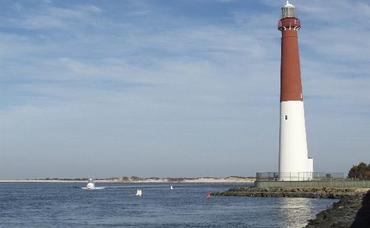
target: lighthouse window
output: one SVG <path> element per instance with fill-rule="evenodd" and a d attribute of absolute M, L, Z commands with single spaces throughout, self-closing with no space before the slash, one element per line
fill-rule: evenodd
<path fill-rule="evenodd" d="M 287 114 L 286 116 L 285 114 L 285 120 L 289 119 L 288 118 Z"/>

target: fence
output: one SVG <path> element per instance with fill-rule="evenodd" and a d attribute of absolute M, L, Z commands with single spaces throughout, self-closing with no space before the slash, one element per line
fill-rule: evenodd
<path fill-rule="evenodd" d="M 270 182 L 277 181 L 328 181 L 341 180 L 345 180 L 346 178 L 344 173 L 335 173 L 313 172 L 259 172 L 257 173 L 256 174 L 256 181 L 272 181 Z"/>

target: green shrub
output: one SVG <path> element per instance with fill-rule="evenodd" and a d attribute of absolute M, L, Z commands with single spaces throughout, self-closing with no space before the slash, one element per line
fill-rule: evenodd
<path fill-rule="evenodd" d="M 370 162 L 367 166 L 367 164 L 363 162 L 361 162 L 357 165 L 354 165 L 350 170 L 348 174 L 348 178 L 351 178 L 363 180 L 370 180 Z"/>

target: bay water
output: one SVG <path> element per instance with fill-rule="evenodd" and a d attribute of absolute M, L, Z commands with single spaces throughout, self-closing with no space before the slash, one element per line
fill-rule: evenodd
<path fill-rule="evenodd" d="M 328 199 L 282 198 L 217 197 L 207 198 L 208 192 L 221 191 L 241 185 L 235 184 L 174 184 L 172 191 L 169 184 L 117 184 L 97 183 L 96 186 L 104 186 L 106 189 L 89 191 L 81 189 L 84 185 L 83 183 L 0 183 L 0 227 L 223 227 L 301 227 L 305 225 L 308 219 L 314 218 L 317 213 L 329 207 L 335 201 Z M 135 194 L 137 189 L 143 189 L 143 198 L 138 198 Z"/>

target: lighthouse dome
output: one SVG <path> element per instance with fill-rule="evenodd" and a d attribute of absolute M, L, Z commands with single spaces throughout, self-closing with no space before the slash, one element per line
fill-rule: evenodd
<path fill-rule="evenodd" d="M 291 17 L 295 17 L 295 6 L 293 5 L 288 1 L 286 1 L 286 3 L 282 8 L 282 18 Z"/>
<path fill-rule="evenodd" d="M 295 8 L 294 4 L 293 6 L 289 1 L 286 1 L 286 3 L 284 7 L 287 8 Z"/>

